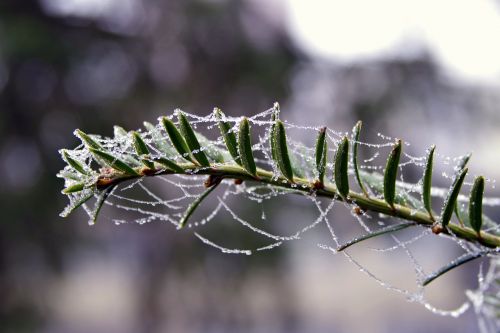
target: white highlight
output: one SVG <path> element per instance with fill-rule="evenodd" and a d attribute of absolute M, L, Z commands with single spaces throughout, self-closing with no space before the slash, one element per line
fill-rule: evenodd
<path fill-rule="evenodd" d="M 407 1 L 391 0 L 369 1 L 356 0 L 348 1 L 334 0 L 330 1 L 312 0 L 308 1 L 290 0 L 285 2 L 288 6 L 288 27 L 299 46 L 312 55 L 347 62 L 359 61 L 371 58 L 392 57 L 401 58 L 412 57 L 419 53 L 430 51 L 450 73 L 464 79 L 500 83 L 500 45 L 497 41 L 500 34 L 500 11 L 497 4 L 490 0 L 474 1 L 470 0 L 460 1 L 445 0 L 437 1 Z"/>

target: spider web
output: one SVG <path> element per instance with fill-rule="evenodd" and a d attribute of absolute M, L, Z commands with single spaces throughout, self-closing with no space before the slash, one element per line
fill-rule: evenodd
<path fill-rule="evenodd" d="M 187 223 L 185 227 L 203 243 L 227 254 L 250 255 L 274 249 L 290 242 L 304 239 L 305 235 L 315 230 L 328 235 L 326 242 L 313 245 L 337 255 L 342 255 L 363 273 L 388 290 L 401 294 L 410 301 L 419 303 L 437 315 L 458 317 L 471 308 L 477 315 L 481 332 L 497 332 L 500 326 L 500 321 L 496 319 L 500 305 L 500 262 L 488 248 L 452 236 L 448 238 L 462 254 L 447 262 L 451 263 L 464 257 L 477 255 L 490 259 L 482 262 L 479 269 L 477 289 L 467 290 L 465 301 L 454 309 L 439 309 L 426 300 L 426 289 L 422 282 L 433 273 L 433 268 L 426 267 L 412 250 L 416 245 L 437 237 L 427 228 L 415 225 L 384 236 L 383 247 L 367 248 L 372 252 L 384 255 L 395 252 L 404 253 L 414 270 L 415 290 L 407 290 L 383 279 L 353 255 L 350 248 L 343 251 L 336 250 L 351 239 L 345 235 L 345 228 L 330 219 L 336 210 L 344 210 L 356 223 L 358 236 L 373 233 L 402 222 L 395 218 L 362 211 L 355 204 L 319 197 L 298 187 L 283 188 L 254 181 L 237 182 L 225 178 L 203 203 Z M 166 222 L 178 227 L 187 207 L 205 191 L 206 175 L 182 175 L 176 174 L 141 178 L 122 183 L 104 192 L 98 192 L 90 188 L 69 195 L 70 203 L 60 215 L 65 216 L 81 205 L 89 217 L 89 224 L 93 224 L 104 201 L 103 213 L 98 217 L 116 224 L 135 223 Z M 395 142 L 394 138 L 378 133 L 376 142 L 359 142 L 361 176 L 371 196 L 382 199 L 383 172 L 387 155 Z M 313 181 L 316 177 L 314 141 L 320 127 L 297 125 L 284 121 L 288 136 L 288 147 L 295 175 Z M 421 178 L 427 155 L 415 156 L 406 152 L 411 144 L 405 143 L 398 173 L 398 197 L 415 212 L 426 211 L 421 201 Z M 271 156 L 269 140 L 273 113 L 279 112 L 279 104 L 248 119 L 252 125 L 253 149 L 257 166 L 275 173 L 276 177 L 281 174 Z M 217 126 L 215 115 L 199 116 L 183 112 L 190 121 L 206 154 L 214 160 L 225 160 L 219 164 L 233 164 Z M 167 157 L 178 162 L 183 161 L 171 145 L 162 126 L 145 123 L 145 130 L 139 130 L 153 157 Z M 141 163 L 136 157 L 131 136 L 125 131 L 117 127 L 113 138 L 91 137 L 114 155 L 133 166 L 139 167 Z M 314 217 L 308 222 L 290 221 L 285 227 L 272 224 L 279 217 L 279 207 L 288 207 L 292 193 L 315 209 Z M 229 236 L 210 235 L 210 227 L 219 221 L 230 222 L 232 228 L 239 228 L 252 234 L 254 239 L 250 246 L 244 248 Z M 354 143 L 354 133 L 327 129 L 328 157 L 326 178 L 332 182 L 333 156 L 341 139 L 347 134 Z M 441 183 L 450 183 L 458 170 L 457 166 L 465 156 L 449 157 L 437 154 L 435 158 L 441 169 Z M 90 171 L 96 162 L 83 144 L 68 152 L 72 158 L 80 162 Z M 431 193 L 435 202 L 442 203 L 449 188 L 433 188 Z M 77 177 L 69 166 L 59 173 L 69 186 Z M 499 226 L 488 219 L 483 230 L 499 234 Z M 489 207 L 500 206 L 500 198 L 484 198 L 484 205 Z M 459 211 L 466 212 L 468 197 L 459 195 Z M 237 132 L 241 118 L 225 117 L 233 126 L 232 131 Z M 87 179 L 89 184 L 95 181 L 98 174 L 93 171 Z M 354 177 L 350 177 L 351 189 L 359 190 L 354 181 Z M 81 203 L 84 198 L 95 197 L 92 202 Z M 473 183 L 466 181 L 463 188 L 469 188 Z M 495 181 L 488 180 L 490 187 L 494 189 Z M 357 247 L 367 247 L 362 243 Z"/>

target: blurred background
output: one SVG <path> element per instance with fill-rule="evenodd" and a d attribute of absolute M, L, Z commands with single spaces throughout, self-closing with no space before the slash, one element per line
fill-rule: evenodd
<path fill-rule="evenodd" d="M 478 327 L 472 310 L 457 319 L 436 315 L 396 293 L 385 290 L 345 260 L 315 246 L 323 236 L 320 230 L 304 240 L 249 257 L 223 254 L 203 244 L 189 232 L 177 232 L 173 226 L 162 223 L 117 226 L 104 220 L 89 228 L 81 211 L 64 221 L 58 215 L 67 202 L 60 192 L 63 182 L 54 176 L 64 165 L 56 150 L 78 145 L 72 129 L 111 136 L 114 123 L 132 130 L 179 107 L 188 112 L 206 115 L 217 105 L 231 116 L 252 115 L 280 102 L 283 118 L 297 124 L 324 125 L 347 132 L 359 118 L 364 121 L 364 139 L 376 141 L 378 132 L 410 141 L 409 153 L 421 156 L 429 145 L 436 144 L 441 156 L 456 156 L 473 151 L 472 170 L 492 178 L 499 178 L 500 104 L 500 1 L 401 1 L 197 0 L 1 0 L 0 11 L 0 172 L 3 176 L 0 192 L 0 332 L 448 332 L 476 332 Z M 451 310 L 465 301 L 464 288 L 476 288 L 478 263 L 470 263 L 430 287 L 429 297 L 436 306 Z M 375 267 L 396 284 L 410 289 L 415 283 L 408 257 L 387 254 L 375 257 L 361 250 L 352 250 L 369 267 Z M 315 210 L 309 202 L 293 200 L 269 208 L 271 223 L 292 225 L 314 220 Z M 331 223 L 352 222 L 348 210 L 332 212 Z M 442 250 L 440 241 L 423 244 L 427 252 Z M 456 246 L 447 248 L 445 261 L 460 254 Z M 487 190 L 491 197 L 499 194 L 491 181 Z M 437 185 L 448 186 L 446 178 L 436 176 Z M 235 239 L 248 246 L 246 236 L 234 234 Z M 216 235 L 219 222 L 211 223 L 209 232 Z"/>

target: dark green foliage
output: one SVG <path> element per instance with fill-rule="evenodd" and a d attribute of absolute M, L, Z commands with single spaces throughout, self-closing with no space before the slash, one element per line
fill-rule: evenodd
<path fill-rule="evenodd" d="M 177 129 L 175 125 L 171 120 L 164 116 L 161 120 L 164 127 L 169 137 L 172 144 L 179 154 L 185 159 L 191 162 L 195 162 L 191 156 L 189 148 L 186 142 L 179 131 Z"/>
<path fill-rule="evenodd" d="M 64 160 L 74 169 L 78 172 L 84 175 L 88 175 L 89 173 L 90 172 L 86 171 L 84 166 L 78 161 L 70 157 L 66 150 L 64 150 L 62 151 Z"/>
<path fill-rule="evenodd" d="M 270 130 L 270 136 L 269 141 L 270 139 L 270 144 L 271 156 L 273 161 L 277 161 L 277 150 L 275 138 L 276 121 L 278 117 L 277 111 L 273 111 L 272 115 L 271 116 L 271 120 L 272 122 Z"/>
<path fill-rule="evenodd" d="M 335 183 L 338 191 L 340 195 L 344 198 L 348 197 L 349 191 L 348 171 L 349 149 L 349 143 L 348 138 L 344 136 L 340 143 L 338 147 L 335 155 L 334 166 L 334 173 Z"/>
<path fill-rule="evenodd" d="M 248 119 L 245 116 L 240 123 L 239 129 L 238 142 L 238 148 L 240 155 L 242 165 L 245 170 L 251 175 L 255 177 L 256 175 L 256 166 L 253 154 L 251 141 L 250 126 Z"/>
<path fill-rule="evenodd" d="M 83 183 L 76 183 L 72 185 L 65 188 L 62 192 L 65 194 L 73 193 L 75 192 L 79 192 L 83 190 L 85 186 L 85 184 Z"/>
<path fill-rule="evenodd" d="M 240 157 L 238 151 L 238 146 L 236 137 L 235 133 L 231 131 L 232 127 L 229 123 L 221 120 L 224 115 L 220 109 L 216 108 L 214 111 L 215 116 L 218 121 L 218 126 L 224 141 L 229 152 L 234 161 L 238 164 L 241 165 Z"/>
<path fill-rule="evenodd" d="M 183 173 L 184 171 L 184 169 L 171 160 L 167 158 L 161 157 L 157 157 L 152 159 L 153 161 L 158 163 L 170 170 L 179 173 Z"/>
<path fill-rule="evenodd" d="M 208 167 L 211 165 L 205 153 L 201 149 L 201 147 L 195 133 L 186 117 L 183 113 L 179 111 L 177 115 L 179 123 L 180 130 L 192 154 L 196 160 L 201 166 Z"/>
<path fill-rule="evenodd" d="M 134 169 L 127 164 L 121 160 L 108 153 L 104 151 L 88 147 L 89 151 L 96 157 L 101 159 L 106 162 L 107 165 L 112 168 L 127 175 L 135 176 L 139 175 Z"/>
<path fill-rule="evenodd" d="M 160 129 L 155 126 L 152 124 L 144 120 L 143 124 L 146 129 L 151 133 L 152 143 L 156 148 L 165 154 L 170 158 L 172 158 L 177 155 L 176 154 L 176 149 L 169 144 L 164 138 L 161 133 Z"/>
<path fill-rule="evenodd" d="M 357 237 L 348 242 L 341 245 L 335 251 L 342 251 L 346 249 L 351 246 L 366 240 L 386 234 L 392 234 L 397 231 L 405 229 L 412 226 L 416 226 L 416 222 L 404 222 L 399 224 L 388 226 L 359 237 Z"/>
<path fill-rule="evenodd" d="M 181 219 L 177 227 L 178 229 L 182 229 L 184 227 L 191 216 L 195 211 L 204 199 L 217 187 L 220 182 L 217 182 L 208 188 L 201 194 L 188 206 Z"/>
<path fill-rule="evenodd" d="M 112 190 L 113 190 L 114 186 L 110 186 L 101 192 L 98 196 L 94 206 L 93 215 L 91 219 L 93 225 L 96 221 L 100 211 L 102 208 L 105 202 Z"/>
<path fill-rule="evenodd" d="M 324 177 L 326 169 L 327 155 L 326 129 L 326 127 L 322 127 L 319 132 L 316 143 L 315 157 L 316 165 L 316 170 L 318 174 L 318 179 L 320 183 L 324 183 Z"/>
<path fill-rule="evenodd" d="M 390 206 L 394 208 L 394 203 L 396 195 L 396 183 L 399 166 L 399 163 L 402 150 L 402 140 L 397 140 L 397 141 L 388 157 L 384 174 L 384 199 Z"/>
<path fill-rule="evenodd" d="M 90 190 L 86 190 L 81 192 L 79 197 L 78 198 L 74 200 L 73 204 L 67 207 L 66 208 L 60 215 L 62 217 L 67 217 L 74 211 L 80 207 L 85 203 L 91 198 L 93 197 L 94 193 L 94 192 Z M 63 189 L 63 193 L 65 193 Z"/>
<path fill-rule="evenodd" d="M 442 211 L 441 216 L 441 226 L 446 227 L 449 223 L 453 213 L 454 208 L 457 202 L 458 195 L 468 170 L 469 169 L 465 168 L 460 173 L 456 175 L 454 181 L 445 201 Z"/>
<path fill-rule="evenodd" d="M 470 193 L 469 208 L 469 219 L 471 227 L 478 233 L 479 233 L 482 227 L 483 222 L 482 217 L 482 204 L 484 191 L 485 183 L 484 177 L 480 176 L 475 179 L 472 189 Z"/>
<path fill-rule="evenodd" d="M 148 156 L 150 152 L 148 148 L 144 141 L 138 132 L 134 131 L 132 133 L 134 145 L 134 148 L 137 154 L 141 159 L 142 163 L 148 168 L 150 169 L 154 169 L 154 163 L 143 157 Z"/>
<path fill-rule="evenodd" d="M 87 147 L 95 149 L 103 149 L 103 148 L 98 142 L 93 139 L 88 135 L 81 131 L 82 130 L 77 129 L 75 132 L 76 134 L 82 141 Z"/>
<path fill-rule="evenodd" d="M 456 167 L 457 173 L 461 171 L 465 168 L 471 157 L 471 153 L 468 153 L 462 157 Z M 463 227 L 464 224 L 460 214 L 459 208 L 457 203 L 454 208 L 454 212 L 461 226 L 462 225 Z"/>
<path fill-rule="evenodd" d="M 360 133 L 362 126 L 362 122 L 358 121 L 354 128 L 354 139 L 352 155 L 352 161 L 356 180 L 360 188 L 364 194 L 368 197 L 368 193 L 365 188 L 362 180 L 360 174 L 358 160 L 358 149 Z"/>
<path fill-rule="evenodd" d="M 424 279 L 422 285 L 425 286 L 433 281 L 447 272 L 464 264 L 473 260 L 487 255 L 491 251 L 485 250 L 487 251 L 483 251 L 471 253 L 466 253 L 456 260 L 453 261 L 449 264 L 444 266 Z"/>
<path fill-rule="evenodd" d="M 139 156 L 142 155 L 147 155 L 150 153 L 148 148 L 144 141 L 138 132 L 134 131 L 133 130 L 132 135 L 134 144 L 134 148 L 136 152 Z"/>
<path fill-rule="evenodd" d="M 422 200 L 425 208 L 433 219 L 432 215 L 431 198 L 432 177 L 433 171 L 433 162 L 434 156 L 435 146 L 433 146 L 429 149 L 426 161 L 422 183 Z"/>
<path fill-rule="evenodd" d="M 276 161 L 282 175 L 286 178 L 291 182 L 293 182 L 293 171 L 288 152 L 286 134 L 284 125 L 282 121 L 277 120 L 275 124 L 275 133 L 276 157 Z"/>

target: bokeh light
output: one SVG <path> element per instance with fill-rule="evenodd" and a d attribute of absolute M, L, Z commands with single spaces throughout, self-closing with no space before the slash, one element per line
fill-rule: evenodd
<path fill-rule="evenodd" d="M 315 234 L 308 240 L 252 257 L 223 255 L 206 246 L 191 234 L 178 232 L 170 225 L 158 223 L 116 226 L 105 220 L 90 228 L 84 215 L 79 212 L 65 221 L 57 216 L 66 203 L 60 192 L 63 183 L 54 176 L 63 165 L 57 149 L 79 145 L 72 133 L 75 128 L 110 136 L 116 123 L 128 130 L 141 127 L 144 120 L 152 122 L 178 107 L 194 114 L 208 114 L 216 105 L 232 116 L 253 115 L 280 101 L 282 117 L 295 124 L 322 125 L 348 132 L 357 120 L 364 120 L 367 142 L 382 133 L 411 142 L 407 152 L 419 155 L 434 143 L 442 156 L 458 156 L 473 150 L 471 171 L 498 179 L 500 156 L 494 147 L 499 138 L 500 106 L 500 9 L 498 1 L 396 1 L 202 0 L 141 1 L 137 0 L 3 0 L 0 7 L 0 170 L 4 180 L 0 188 L 0 332 L 419 332 L 478 331 L 472 310 L 457 319 L 440 317 L 376 285 L 344 260 L 313 246 L 325 235 Z M 437 305 L 451 308 L 464 300 L 463 289 L 477 287 L 476 266 L 451 274 L 443 290 L 432 290 Z M 286 231 L 284 224 L 310 219 L 314 208 L 290 199 L 287 207 L 272 206 L 267 219 Z M 361 251 L 355 253 L 390 274 L 401 257 L 377 261 Z M 350 214 L 340 211 L 331 218 L 339 223 Z M 500 194 L 491 181 L 487 189 L 489 197 Z M 224 230 L 223 221 L 212 225 L 214 235 Z M 234 234 L 234 241 L 248 242 L 241 234 Z M 429 243 L 428 248 L 440 250 L 439 245 Z M 395 279 L 407 283 L 403 274 Z M 247 207 L 245 214 L 256 213 Z M 302 137 L 308 143 L 315 138 Z"/>

